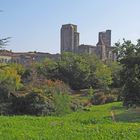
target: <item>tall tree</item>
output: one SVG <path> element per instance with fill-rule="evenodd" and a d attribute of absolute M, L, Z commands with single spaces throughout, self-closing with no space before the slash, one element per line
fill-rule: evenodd
<path fill-rule="evenodd" d="M 90 71 L 89 65 L 87 61 L 79 55 L 78 55 L 71 53 L 65 53 L 61 56 L 61 60 L 58 64 L 58 66 L 60 77 L 61 81 L 62 80 L 71 86 L 72 89 L 76 89 L 87 88 L 87 82 L 89 77 Z"/>
<path fill-rule="evenodd" d="M 140 105 L 140 40 L 137 41 L 137 44 L 134 44 L 130 41 L 123 40 L 125 41 L 122 44 L 120 43 L 115 44 L 117 45 L 118 57 L 118 61 L 120 61 L 122 65 L 121 77 L 123 98 L 124 105 L 128 106 L 132 106 L 133 104 L 138 105 Z"/>

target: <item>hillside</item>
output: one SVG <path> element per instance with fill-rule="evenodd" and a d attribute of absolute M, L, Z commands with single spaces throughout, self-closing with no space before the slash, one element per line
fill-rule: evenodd
<path fill-rule="evenodd" d="M 139 108 L 126 110 L 126 109 L 122 107 L 122 103 L 118 102 L 120 103 L 113 103 L 104 105 L 96 106 L 90 107 L 92 108 L 84 109 L 86 110 L 81 112 L 77 112 L 61 117 L 41 117 L 21 116 L 9 117 L 1 116 L 0 119 L 0 140 L 94 140 L 139 140 L 140 138 L 140 110 Z"/>

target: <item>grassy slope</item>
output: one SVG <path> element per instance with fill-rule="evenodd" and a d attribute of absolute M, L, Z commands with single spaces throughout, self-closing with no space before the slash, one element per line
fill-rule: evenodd
<path fill-rule="evenodd" d="M 34 117 L 22 116 L 16 117 L 3 117 L 5 116 L 0 117 L 0 140 L 140 140 L 140 110 L 138 109 L 132 110 L 127 110 L 122 107 L 121 103 L 112 103 L 107 105 L 95 106 L 92 107 L 88 110 L 83 112 L 76 112 L 63 117 Z"/>

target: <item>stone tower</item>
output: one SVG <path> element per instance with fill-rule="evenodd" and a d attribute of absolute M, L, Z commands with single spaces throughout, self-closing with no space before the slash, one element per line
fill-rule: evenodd
<path fill-rule="evenodd" d="M 77 25 L 69 24 L 64 24 L 66 25 L 62 25 L 61 30 L 61 53 L 66 52 L 77 52 L 79 44 L 79 33 L 77 31 Z"/>
<path fill-rule="evenodd" d="M 99 40 L 97 44 L 97 51 L 99 54 L 99 50 L 101 50 L 98 48 L 101 48 L 102 45 L 102 49 L 100 49 L 104 52 L 100 52 L 102 56 L 101 59 L 104 60 L 108 59 L 109 55 L 109 53 L 111 45 L 111 30 L 107 30 L 104 32 L 99 32 L 99 37 L 98 38 Z"/>
<path fill-rule="evenodd" d="M 105 46 L 110 47 L 111 45 L 111 30 L 107 30 L 104 32 L 99 32 L 99 41 L 102 37 L 103 43 L 104 41 Z"/>
<path fill-rule="evenodd" d="M 107 59 L 107 51 L 105 43 L 104 44 L 103 40 L 101 36 L 99 39 L 99 42 L 97 44 L 97 48 L 96 53 L 98 57 L 99 55 L 99 57 L 102 61 L 106 61 Z"/>

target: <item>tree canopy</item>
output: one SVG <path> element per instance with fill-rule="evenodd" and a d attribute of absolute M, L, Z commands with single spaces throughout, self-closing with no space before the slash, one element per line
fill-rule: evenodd
<path fill-rule="evenodd" d="M 123 40 L 125 41 L 122 44 L 120 43 L 117 44 L 118 56 L 118 60 L 122 65 L 122 69 L 120 74 L 121 78 L 122 88 L 123 97 L 124 105 L 129 106 L 136 105 L 140 105 L 140 40 L 137 41 L 137 44 L 134 44 L 130 41 Z"/>

